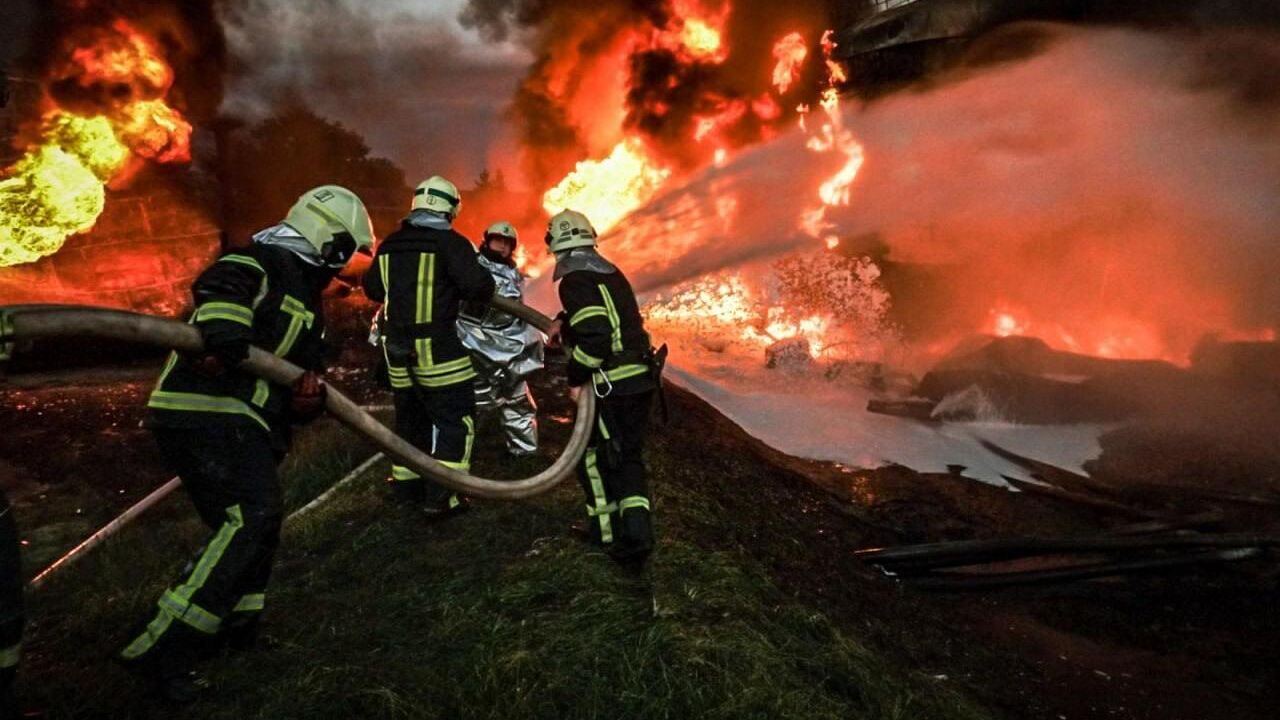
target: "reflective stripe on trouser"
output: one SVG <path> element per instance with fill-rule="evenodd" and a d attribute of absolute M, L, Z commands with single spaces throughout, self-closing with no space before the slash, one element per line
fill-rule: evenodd
<path fill-rule="evenodd" d="M 176 620 L 203 635 L 217 634 L 229 613 L 261 608 L 282 523 L 282 504 L 270 439 L 266 434 L 248 427 L 232 428 L 217 427 L 194 430 L 155 429 L 156 438 L 171 470 L 183 478 L 183 484 L 203 520 L 216 532 L 188 566 L 177 585 L 165 591 L 157 601 L 158 611 L 145 630 L 120 653 L 125 659 L 135 659 L 151 653 L 173 636 L 175 644 L 185 641 L 171 632 Z"/>
<path fill-rule="evenodd" d="M 24 621 L 24 604 L 19 537 L 12 507 L 4 493 L 0 489 L 0 669 L 16 667 L 19 658 Z"/>
<path fill-rule="evenodd" d="M 620 396 L 612 395 L 599 400 L 597 422 L 588 448 L 578 473 L 584 492 L 591 536 L 599 543 L 621 543 L 647 546 L 653 542 L 649 520 L 650 502 L 642 455 L 653 393 Z"/>
<path fill-rule="evenodd" d="M 474 413 L 475 407 L 473 383 L 469 380 L 442 388 L 419 388 L 395 389 L 394 396 L 396 411 L 395 429 L 399 435 L 446 466 L 465 472 L 469 471 L 475 433 Z M 456 495 L 442 485 L 421 477 L 407 467 L 393 464 L 391 480 L 408 499 L 438 505 L 456 504 Z"/>

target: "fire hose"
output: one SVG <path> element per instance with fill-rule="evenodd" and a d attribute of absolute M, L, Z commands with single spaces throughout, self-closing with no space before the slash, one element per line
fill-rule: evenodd
<path fill-rule="evenodd" d="M 341 422 L 379 446 L 390 457 L 402 465 L 453 490 L 476 497 L 494 499 L 520 499 L 546 492 L 574 473 L 590 439 L 596 399 L 593 392 L 579 392 L 574 428 L 566 447 L 552 465 L 536 475 L 516 480 L 486 479 L 446 467 L 387 428 L 350 399 L 330 385 L 325 400 L 326 410 Z M 21 306 L 0 306 L 0 359 L 4 358 L 16 342 L 53 337 L 94 337 L 154 346 L 186 353 L 200 352 L 204 345 L 198 328 L 183 322 L 131 312 L 87 306 L 65 305 L 29 305 Z M 290 386 L 303 372 L 301 368 L 254 346 L 239 367 L 271 382 Z M 512 299 L 495 296 L 490 302 L 497 309 L 523 319 L 541 330 L 548 331 L 552 319 Z"/>

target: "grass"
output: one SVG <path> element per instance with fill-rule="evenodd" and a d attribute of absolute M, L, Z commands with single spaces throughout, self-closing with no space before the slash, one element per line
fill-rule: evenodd
<path fill-rule="evenodd" d="M 386 463 L 374 467 L 320 508 L 288 526 L 268 601 L 268 631 L 279 645 L 212 660 L 206 668 L 216 691 L 181 715 L 192 718 L 806 718 L 987 718 L 974 702 L 870 650 L 860 640 L 863 624 L 837 619 L 805 597 L 796 597 L 773 569 L 777 558 L 815 551 L 786 524 L 760 530 L 768 547 L 752 547 L 748 535 L 777 516 L 798 524 L 805 519 L 768 493 L 726 497 L 725 488 L 764 488 L 770 468 L 710 446 L 695 468 L 681 440 L 695 434 L 675 427 L 653 443 L 651 458 L 661 520 L 659 546 L 645 575 L 627 573 L 566 532 L 582 504 L 572 482 L 543 496 L 519 503 L 479 502 L 470 513 L 434 526 L 388 500 L 381 483 Z M 19 691 L 53 718 L 143 718 L 172 716 L 175 711 L 155 703 L 109 659 L 204 533 L 185 504 L 174 502 L 53 580 L 30 600 L 33 625 Z M 300 437 L 284 473 L 289 508 L 299 507 L 369 454 L 332 426 L 321 426 Z M 486 434 L 477 447 L 477 471 L 503 473 L 498 437 Z M 557 452 L 565 427 L 547 423 L 544 455 Z M 564 412 L 549 398 L 547 417 Z"/>

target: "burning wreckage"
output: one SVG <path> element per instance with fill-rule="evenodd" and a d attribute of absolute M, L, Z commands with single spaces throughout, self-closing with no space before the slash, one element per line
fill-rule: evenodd
<path fill-rule="evenodd" d="M 861 559 L 918 588 L 959 589 L 1077 580 L 1249 559 L 1273 552 L 1280 460 L 1264 436 L 1280 419 L 1273 252 L 1258 260 L 1276 216 L 1253 200 L 1275 175 L 1274 132 L 1253 122 L 1275 99 L 1200 39 L 1144 33 L 1151 24 L 1226 28 L 1222 44 L 1275 68 L 1274 39 L 1239 27 L 1238 18 L 1273 20 L 1247 3 L 1170 3 L 1157 14 L 1139 2 L 918 0 L 832 8 L 818 1 L 775 12 L 763 3 L 674 0 L 580 8 L 557 2 L 531 11 L 528 21 L 572 42 L 542 40 L 511 104 L 520 190 L 485 172 L 458 227 L 473 233 L 499 213 L 534 238 L 560 210 L 582 210 L 639 291 L 648 328 L 673 346 L 671 375 L 755 436 L 783 452 L 863 469 L 903 467 L 982 480 L 1101 520 L 1105 534 L 972 540 L 866 551 Z M 201 338 L 190 326 L 125 311 L 175 316 L 188 309 L 187 288 L 211 259 L 236 247 L 251 207 L 329 179 L 290 174 L 280 188 L 247 184 L 235 166 L 255 154 L 255 132 L 347 142 L 342 130 L 296 107 L 260 124 L 224 114 L 249 91 L 255 62 L 282 62 L 249 46 L 244 7 L 220 13 L 199 2 L 149 12 L 125 3 L 67 1 L 47 19 L 49 41 L 6 86 L 4 175 L 0 182 L 0 335 L 7 353 L 55 338 L 103 338 L 194 351 Z M 515 498 L 544 493 L 571 474 L 587 449 L 597 395 L 580 393 L 573 430 L 552 467 L 521 481 L 492 481 L 434 461 L 336 390 L 325 407 L 411 471 L 476 497 Z M 351 143 L 352 178 L 380 231 L 394 227 L 408 192 L 403 173 L 371 160 L 359 139 Z M 550 307 L 554 259 L 537 243 L 523 243 L 515 262 L 531 278 L 530 303 Z M 372 310 L 351 287 L 327 303 L 348 337 Z M 301 370 L 255 350 L 243 366 L 271 381 L 290 385 Z M 468 20 L 494 39 L 510 32 L 511 16 L 488 17 L 479 3 Z M 550 317 L 498 300 L 503 309 L 549 331 Z M 1200 273 L 1202 233 L 1226 239 Z M 1199 133 L 1212 118 L 1223 123 L 1216 137 Z M 1108 25 L 1095 34 L 1061 22 Z M 1215 115 L 1225 103 L 1237 114 L 1225 122 Z M 34 305 L 51 301 L 116 310 Z"/>

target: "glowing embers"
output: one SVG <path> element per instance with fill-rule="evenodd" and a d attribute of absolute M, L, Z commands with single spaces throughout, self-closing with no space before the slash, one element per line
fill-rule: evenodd
<path fill-rule="evenodd" d="M 828 252 L 795 254 L 764 267 L 712 274 L 683 284 L 649 302 L 644 309 L 648 324 L 660 335 L 690 339 L 699 346 L 716 353 L 745 352 L 750 361 L 758 360 L 760 351 L 784 340 L 803 339 L 810 354 L 830 360 L 858 359 L 882 355 L 886 342 L 897 337 L 887 321 L 890 297 L 879 283 L 880 269 L 869 259 L 844 257 Z"/>
<path fill-rule="evenodd" d="M 766 292 L 749 286 L 740 273 L 728 273 L 706 277 L 680 287 L 669 296 L 659 299 L 645 308 L 647 322 L 669 333 L 696 335 L 705 347 L 719 351 L 734 343 L 744 343 L 753 347 L 764 347 L 781 340 L 801 336 L 808 340 L 812 349 L 820 351 L 824 342 L 823 337 L 829 320 L 820 316 L 794 318 L 783 306 L 766 304 L 762 299 Z"/>
<path fill-rule="evenodd" d="M 604 233 L 629 213 L 644 204 L 655 195 L 670 175 L 670 170 L 652 163 L 639 140 L 627 139 L 615 146 L 609 156 L 601 160 L 583 161 L 555 187 L 543 194 L 543 207 L 550 215 L 565 209 L 574 209 L 587 215 L 599 233 Z"/>
<path fill-rule="evenodd" d="M 106 184 L 129 172 L 131 156 L 161 162 L 189 162 L 192 126 L 163 100 L 173 81 L 173 74 L 153 42 L 121 19 L 106 27 L 83 31 L 75 36 L 66 61 L 49 81 L 57 96 L 47 98 L 54 108 L 45 114 L 37 140 L 17 163 L 4 171 L 0 186 L 0 267 L 32 262 L 58 251 L 69 236 L 91 229 L 104 208 Z M 59 106 L 59 97 L 75 106 L 75 111 Z"/>

